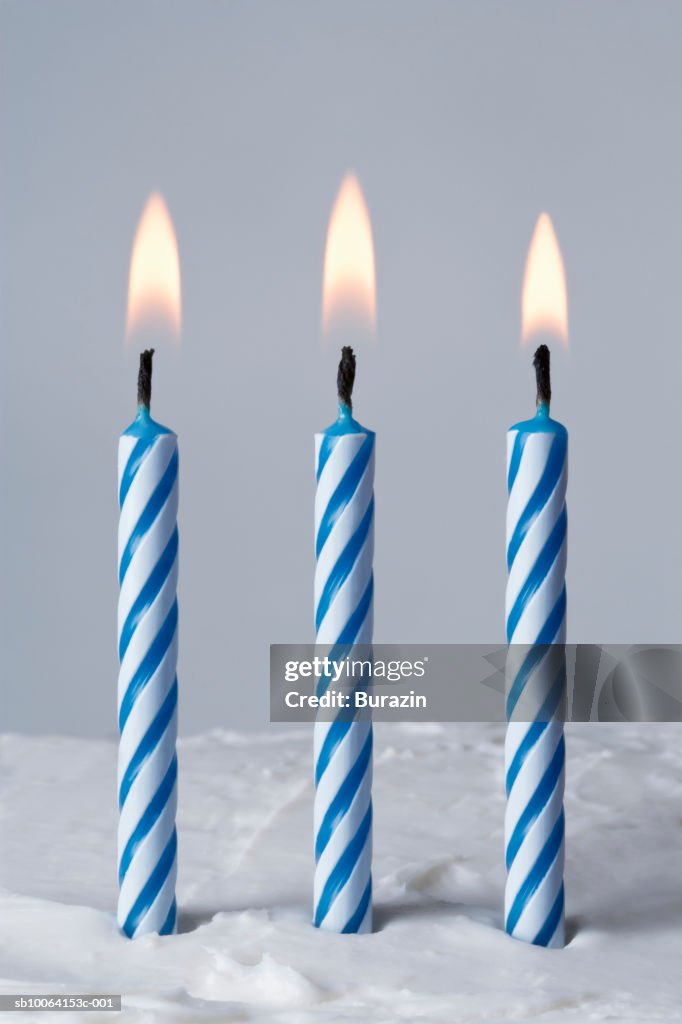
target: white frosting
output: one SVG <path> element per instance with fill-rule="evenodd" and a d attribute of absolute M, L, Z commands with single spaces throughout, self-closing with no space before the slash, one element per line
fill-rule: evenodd
<path fill-rule="evenodd" d="M 682 908 L 680 893 L 682 751 L 678 726 L 568 726 L 566 903 L 569 946 L 551 952 L 511 940 L 501 931 L 503 890 L 503 726 L 375 726 L 374 837 L 375 935 L 343 936 L 312 929 L 312 728 L 255 736 L 218 732 L 180 742 L 178 897 L 181 935 L 132 941 L 121 938 L 116 925 L 116 746 L 114 742 L 4 736 L 0 740 L 0 985 L 2 992 L 123 992 L 126 1022 L 272 1020 L 292 1022 L 422 1020 L 429 1022 L 535 1020 L 550 1024 L 609 1019 L 632 1022 L 677 1019 L 681 996 Z M 104 1015 L 61 1013 L 59 1021 L 85 1024 Z"/>

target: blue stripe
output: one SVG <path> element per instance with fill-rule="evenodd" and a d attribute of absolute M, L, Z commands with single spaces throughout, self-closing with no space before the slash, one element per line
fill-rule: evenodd
<path fill-rule="evenodd" d="M 564 885 L 562 884 L 554 904 L 546 920 L 533 940 L 533 944 L 546 947 L 548 946 L 558 927 L 563 917 L 564 911 Z"/>
<path fill-rule="evenodd" d="M 547 727 L 548 722 L 539 722 L 531 725 L 525 734 L 523 740 L 517 749 L 506 776 L 506 794 L 509 795 L 519 773 L 527 757 L 540 738 Z"/>
<path fill-rule="evenodd" d="M 537 645 L 530 647 L 516 675 L 507 695 L 506 708 L 506 717 L 511 720 L 515 708 L 527 683 L 529 677 L 543 659 L 545 652 L 543 648 Z"/>
<path fill-rule="evenodd" d="M 155 440 L 150 441 L 144 438 L 140 438 L 136 442 L 131 452 L 122 475 L 119 490 L 119 506 L 121 509 L 133 480 L 140 466 L 148 451 L 152 449 L 155 443 Z"/>
<path fill-rule="evenodd" d="M 357 933 L 364 919 L 371 901 L 372 889 L 372 880 L 370 875 L 370 878 L 356 910 L 342 930 L 342 934 L 353 934 Z"/>
<path fill-rule="evenodd" d="M 154 676 L 173 641 L 177 627 L 178 617 L 178 604 L 175 600 L 164 622 L 129 684 L 122 701 L 119 716 L 119 727 L 122 732 L 134 704 L 139 694 Z"/>
<path fill-rule="evenodd" d="M 360 601 L 342 631 L 339 638 L 340 641 L 351 644 L 355 643 L 372 605 L 373 593 L 373 574 L 372 572 L 366 588 Z"/>
<path fill-rule="evenodd" d="M 361 786 L 371 760 L 372 748 L 372 732 L 370 728 L 364 744 L 354 763 L 327 809 L 326 813 L 317 833 L 315 847 L 315 860 L 319 860 L 332 836 L 349 810 Z"/>
<path fill-rule="evenodd" d="M 357 530 L 350 539 L 333 568 L 326 582 L 316 610 L 316 630 L 318 630 L 340 588 L 351 573 L 358 558 L 361 553 L 371 529 L 374 509 L 374 498 L 372 497 Z"/>
<path fill-rule="evenodd" d="M 167 806 L 175 785 L 177 777 L 177 757 L 174 755 L 169 767 L 128 841 L 121 856 L 119 864 L 119 885 L 122 883 L 138 846 L 149 833 Z"/>
<path fill-rule="evenodd" d="M 559 661 L 556 675 L 541 707 L 536 712 L 531 705 L 532 716 L 521 720 L 547 722 L 555 715 L 565 691 L 566 674 L 565 651 L 559 652 L 557 648 L 562 646 L 544 642 L 531 647 L 510 688 L 506 705 L 506 718 L 511 721 L 519 700 L 526 686 L 530 675 L 544 658 L 548 657 L 548 664 L 555 659 Z M 543 628 L 543 632 L 547 627 L 551 628 L 553 618 L 560 610 L 556 605 Z M 560 625 L 563 614 L 558 621 Z M 556 629 L 552 635 L 556 636 Z M 560 607 L 560 598 L 557 603 Z"/>
<path fill-rule="evenodd" d="M 327 656 L 332 660 L 336 660 L 336 662 L 343 662 L 350 653 L 353 644 L 335 644 Z M 319 698 L 330 688 L 334 677 L 330 674 L 322 673 L 316 683 L 315 692 Z"/>
<path fill-rule="evenodd" d="M 139 544 L 149 530 L 160 513 L 172 492 L 177 477 L 178 465 L 178 452 L 175 450 L 162 477 L 141 514 L 122 555 L 119 568 L 119 583 L 122 583 L 130 563 Z"/>
<path fill-rule="evenodd" d="M 352 653 L 352 644 L 341 644 L 337 643 L 331 649 L 327 655 L 331 661 L 339 662 L 345 660 Z M 321 674 L 316 689 L 317 696 L 322 696 L 329 688 L 332 682 L 332 675 L 328 674 Z"/>
<path fill-rule="evenodd" d="M 566 691 L 566 674 L 565 655 L 562 651 L 556 676 L 541 708 L 538 713 L 538 721 L 548 722 L 555 717 Z M 563 722 L 563 714 L 561 719 Z"/>
<path fill-rule="evenodd" d="M 508 492 L 511 492 L 514 483 L 517 475 L 528 434 L 524 432 L 517 431 L 514 441 L 510 462 L 507 482 Z"/>
<path fill-rule="evenodd" d="M 124 933 L 129 937 L 133 937 L 142 920 L 153 904 L 162 888 L 174 865 L 177 849 L 177 836 L 174 828 L 172 835 L 157 864 L 134 904 L 123 926 Z"/>
<path fill-rule="evenodd" d="M 507 845 L 506 854 L 506 865 L 509 870 L 531 828 L 547 805 L 553 794 L 560 779 L 565 759 L 565 742 L 562 734 L 551 760 L 541 779 L 518 820 L 513 833 Z"/>
<path fill-rule="evenodd" d="M 510 643 L 516 628 L 526 606 L 544 582 L 561 550 L 566 537 L 567 521 L 566 511 L 564 507 L 536 561 L 518 595 L 507 620 L 507 639 Z M 536 643 L 547 642 L 536 638 Z"/>
<path fill-rule="evenodd" d="M 555 860 L 561 848 L 564 835 L 564 815 L 563 809 L 543 849 L 516 896 L 506 920 L 506 930 L 508 934 L 512 934 L 526 906 L 539 887 Z"/>
<path fill-rule="evenodd" d="M 337 863 L 327 879 L 319 902 L 315 910 L 314 924 L 319 927 L 328 913 L 331 906 L 348 881 L 361 855 L 370 832 L 372 817 L 371 803 L 355 835 L 341 855 Z"/>
<path fill-rule="evenodd" d="M 318 482 L 328 459 L 336 446 L 341 435 L 335 435 L 325 434 L 320 445 L 316 476 Z"/>
<path fill-rule="evenodd" d="M 349 721 L 334 721 L 327 732 L 315 768 L 315 785 L 317 786 L 328 766 L 334 753 L 345 737 L 352 723 Z"/>
<path fill-rule="evenodd" d="M 565 461 L 566 447 L 564 441 L 557 437 L 553 441 L 547 461 L 541 477 L 535 489 L 518 520 L 507 550 L 507 568 L 510 569 L 521 545 L 531 527 L 547 504 L 561 477 Z"/>
<path fill-rule="evenodd" d="M 324 511 L 318 530 L 316 541 L 316 556 L 319 556 L 332 530 L 355 494 L 367 467 L 371 456 L 374 441 L 373 436 L 368 436 L 360 447 L 331 497 Z"/>
<path fill-rule="evenodd" d="M 177 909 L 177 905 L 174 897 L 166 920 L 159 931 L 159 935 L 172 935 L 175 928 Z"/>
<path fill-rule="evenodd" d="M 131 787 L 140 770 L 157 746 L 173 718 L 177 707 L 178 685 L 176 676 L 162 705 L 140 742 L 125 770 L 119 790 L 119 808 L 122 808 Z"/>
<path fill-rule="evenodd" d="M 541 631 L 537 640 L 537 644 L 550 644 L 554 642 L 566 615 L 566 588 L 565 584 L 552 610 Z"/>
<path fill-rule="evenodd" d="M 138 594 L 131 608 L 121 631 L 119 642 L 119 661 L 123 660 L 133 634 L 140 621 L 156 599 L 172 569 L 178 552 L 178 531 L 176 527 L 148 579 Z"/>

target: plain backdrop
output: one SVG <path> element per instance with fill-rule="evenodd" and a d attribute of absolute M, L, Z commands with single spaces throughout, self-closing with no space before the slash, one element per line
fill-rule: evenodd
<path fill-rule="evenodd" d="M 265 728 L 268 720 L 268 644 L 312 640 L 313 433 L 335 417 L 335 351 L 320 338 L 322 261 L 329 209 L 346 170 L 355 169 L 367 199 L 377 248 L 377 343 L 358 348 L 357 416 L 377 431 L 376 526 L 376 639 L 388 642 L 495 642 L 503 640 L 504 586 L 505 430 L 535 409 L 531 352 L 519 344 L 520 292 L 527 247 L 539 212 L 551 213 L 565 261 L 569 291 L 570 351 L 554 350 L 554 414 L 570 427 L 569 639 L 578 642 L 679 642 L 682 611 L 678 384 L 682 370 L 680 133 L 682 6 L 666 2 L 571 2 L 235 0 L 4 0 L 0 5 L 0 572 L 1 729 L 114 735 L 116 727 L 116 437 L 134 415 L 137 352 L 123 346 L 129 252 L 141 209 L 153 188 L 164 193 L 178 234 L 183 288 L 183 344 L 157 351 L 153 412 L 179 433 L 181 446 L 181 725 L 185 733 L 215 726 Z"/>

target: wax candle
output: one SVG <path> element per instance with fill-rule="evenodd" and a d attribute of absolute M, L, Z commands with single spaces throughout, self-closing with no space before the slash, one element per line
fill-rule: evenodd
<path fill-rule="evenodd" d="M 365 429 L 352 417 L 352 392 L 355 375 L 355 359 L 351 348 L 344 347 L 338 373 L 339 416 L 335 423 L 316 437 L 316 476 L 315 527 L 316 545 L 315 598 L 316 643 L 331 646 L 330 657 L 345 657 L 354 644 L 371 644 L 373 624 L 373 523 L 374 433 Z M 371 869 L 372 845 L 372 720 L 353 720 L 317 721 L 314 728 L 315 789 L 314 820 L 315 844 L 314 925 L 340 934 L 372 931 L 372 892 Z M 319 693 L 328 681 L 321 679 Z"/>
<path fill-rule="evenodd" d="M 120 737 L 118 769 L 119 826 L 118 830 L 119 926 L 129 938 L 152 932 L 172 934 L 176 927 L 176 816 L 177 652 L 178 608 L 176 594 L 178 567 L 178 455 L 176 435 L 150 418 L 152 349 L 141 354 L 138 387 L 138 414 L 120 439 L 118 461 L 120 517 L 118 539 L 120 592 L 118 610 L 119 675 L 118 702 Z"/>
<path fill-rule="evenodd" d="M 556 646 L 522 648 L 516 672 L 508 692 L 508 722 L 505 750 L 507 805 L 505 823 L 506 868 L 505 927 L 511 936 L 542 946 L 559 947 L 564 945 L 564 818 L 563 805 L 565 750 L 561 713 L 565 675 L 556 675 Z M 565 580 L 567 517 L 565 504 L 568 438 L 566 429 L 550 417 L 550 356 L 547 346 L 539 346 L 534 359 L 538 384 L 537 413 L 533 419 L 514 425 L 508 433 L 508 471 L 506 628 L 509 645 L 564 645 L 566 635 L 566 595 Z M 544 691 L 544 706 L 535 721 L 512 721 L 514 708 L 525 686 L 535 686 L 534 706 L 540 709 L 539 695 Z"/>

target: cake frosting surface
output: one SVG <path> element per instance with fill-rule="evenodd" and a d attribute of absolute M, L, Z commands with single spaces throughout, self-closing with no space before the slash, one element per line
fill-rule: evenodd
<path fill-rule="evenodd" d="M 576 725 L 568 727 L 566 892 L 568 947 L 549 951 L 515 942 L 502 932 L 504 783 L 502 725 L 376 725 L 374 784 L 374 934 L 343 936 L 312 929 L 312 729 L 276 729 L 257 735 L 217 731 L 179 741 L 179 935 L 126 940 L 116 927 L 116 743 L 62 737 L 0 736 L 0 992 L 122 993 L 125 1021 L 189 1021 L 373 1022 L 421 1020 L 431 1022 L 677 1021 L 682 1000 L 682 885 L 682 747 L 678 725 Z M 110 1019 L 101 1013 L 60 1013 L 59 1020 L 81 1022 Z M 51 1014 L 3 1013 L 3 1021 L 55 1020 Z"/>

